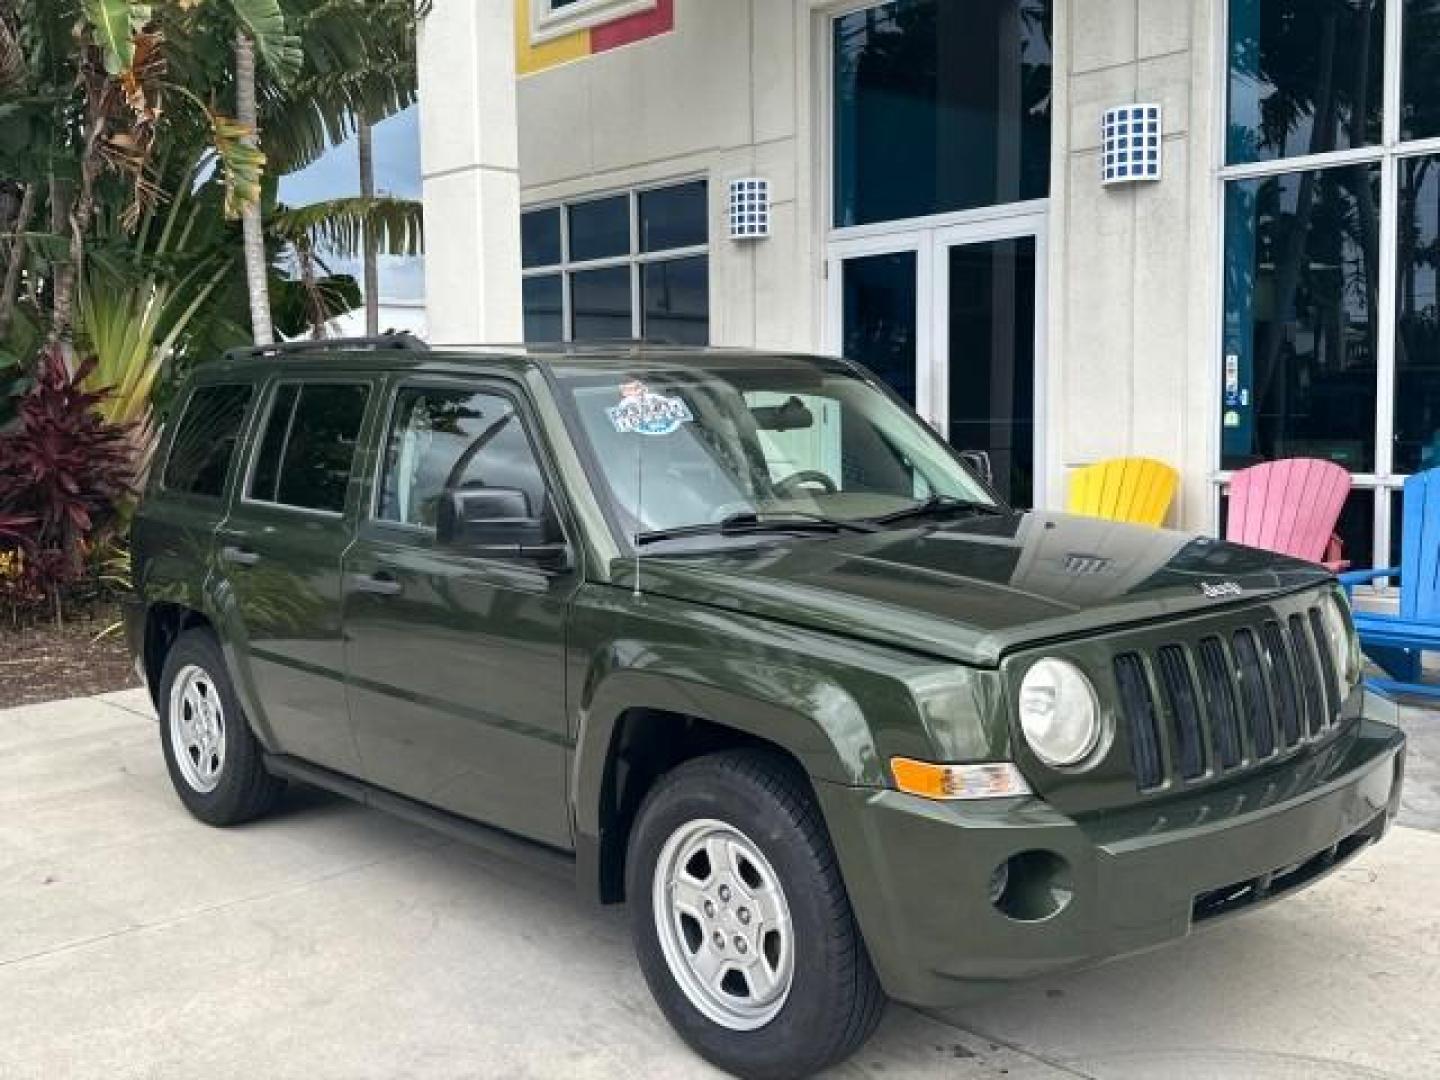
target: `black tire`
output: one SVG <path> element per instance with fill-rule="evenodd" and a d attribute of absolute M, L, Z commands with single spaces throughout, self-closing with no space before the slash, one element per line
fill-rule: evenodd
<path fill-rule="evenodd" d="M 192 629 L 181 634 L 165 659 L 158 694 L 161 738 L 166 764 L 176 793 L 193 816 L 213 826 L 233 826 L 257 819 L 271 810 L 285 787 L 284 781 L 269 774 L 264 767 L 262 750 L 237 699 L 219 643 L 208 630 Z M 187 751 L 176 747 L 170 712 L 172 692 L 182 672 L 198 667 L 218 695 L 223 723 L 224 756 L 214 788 L 207 791 L 198 789 L 186 776 L 176 755 Z"/>
<path fill-rule="evenodd" d="M 868 1039 L 881 1019 L 886 1000 L 857 927 L 825 824 L 804 776 L 787 759 L 764 751 L 741 749 L 686 762 L 659 780 L 643 803 L 630 838 L 626 872 L 626 888 L 638 958 L 650 990 L 672 1026 L 693 1049 L 711 1063 L 735 1075 L 756 1080 L 803 1077 L 848 1058 Z M 715 820 L 734 828 L 757 847 L 774 872 L 785 895 L 793 929 L 793 979 L 781 1010 L 758 1029 L 740 1031 L 716 1022 L 695 1006 L 670 968 L 657 926 L 653 887 L 658 864 L 668 840 L 690 822 Z"/>

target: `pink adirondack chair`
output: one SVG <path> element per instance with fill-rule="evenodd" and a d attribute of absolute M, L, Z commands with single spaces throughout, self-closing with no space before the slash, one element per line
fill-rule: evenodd
<path fill-rule="evenodd" d="M 1263 463 L 1237 472 L 1231 479 L 1226 540 L 1326 564 L 1333 571 L 1349 565 L 1340 560 L 1338 540 L 1333 532 L 1352 485 L 1349 472 L 1333 462 L 1308 458 L 1296 458 Z"/>

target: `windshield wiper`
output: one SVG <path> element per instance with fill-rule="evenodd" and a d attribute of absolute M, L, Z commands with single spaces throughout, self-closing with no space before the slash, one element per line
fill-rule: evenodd
<path fill-rule="evenodd" d="M 787 512 L 772 514 L 745 511 L 730 515 L 718 522 L 694 524 L 638 533 L 634 540 L 640 546 L 671 540 L 711 535 L 738 536 L 773 533 L 818 532 L 843 532 L 872 533 L 878 531 L 878 525 L 869 521 L 851 521 L 800 512 Z"/>
<path fill-rule="evenodd" d="M 970 513 L 983 516 L 1003 516 L 1005 511 L 994 504 L 936 494 L 910 507 L 866 520 L 875 525 L 884 525 L 943 514 L 960 513 Z"/>

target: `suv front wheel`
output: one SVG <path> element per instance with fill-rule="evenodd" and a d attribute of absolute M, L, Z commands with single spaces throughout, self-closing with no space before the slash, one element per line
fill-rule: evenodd
<path fill-rule="evenodd" d="M 802 1077 L 848 1057 L 869 1037 L 882 1015 L 885 1000 L 856 925 L 823 821 L 804 778 L 786 760 L 767 752 L 747 750 L 719 754 L 685 763 L 661 779 L 648 795 L 632 833 L 627 868 L 627 889 L 639 962 L 653 995 L 675 1029 L 700 1055 L 736 1075 L 757 1078 Z"/>
<path fill-rule="evenodd" d="M 222 652 L 213 635 L 202 629 L 191 629 L 180 636 L 165 659 L 159 688 L 160 726 L 164 755 L 173 786 L 182 802 L 195 817 L 211 825 L 224 826 L 240 824 L 264 815 L 272 808 L 285 784 L 264 770 L 262 749 L 251 731 L 231 684 Z"/>

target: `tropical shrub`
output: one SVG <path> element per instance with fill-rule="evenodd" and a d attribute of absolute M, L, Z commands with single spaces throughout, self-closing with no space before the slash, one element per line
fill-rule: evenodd
<path fill-rule="evenodd" d="M 94 363 L 84 362 L 71 374 L 58 347 L 41 354 L 32 387 L 19 399 L 16 421 L 0 438 L 0 552 L 6 553 L 6 572 L 0 584 L 12 606 L 24 608 L 48 602 L 59 619 L 63 591 L 85 575 L 92 553 L 107 540 L 107 532 L 132 494 L 128 481 L 133 466 L 126 428 L 105 421 L 97 409 L 106 395 L 81 387 Z"/>

